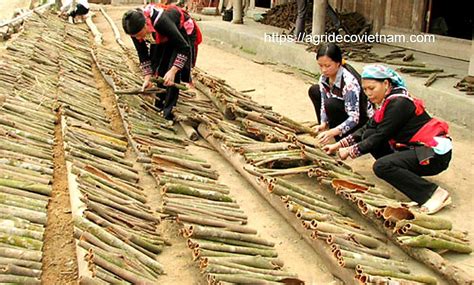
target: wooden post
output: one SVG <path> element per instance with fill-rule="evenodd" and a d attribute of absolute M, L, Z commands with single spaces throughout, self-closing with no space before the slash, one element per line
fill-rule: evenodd
<path fill-rule="evenodd" d="M 412 17 L 412 25 L 411 27 L 412 31 L 421 32 L 422 32 L 422 29 L 424 18 L 425 1 L 419 0 L 414 0 L 413 4 Z"/>
<path fill-rule="evenodd" d="M 325 32 L 325 21 L 327 6 L 328 5 L 327 0 L 314 0 L 313 9 L 312 36 L 323 35 Z"/>
<path fill-rule="evenodd" d="M 382 26 L 383 28 L 385 18 L 385 14 L 387 2 L 386 0 L 376 0 L 372 2 L 373 8 L 373 25 L 372 32 L 375 33 L 380 33 Z"/>
<path fill-rule="evenodd" d="M 243 24 L 242 1 L 243 0 L 233 0 L 233 19 L 232 23 L 235 24 Z"/>
<path fill-rule="evenodd" d="M 392 25 L 391 20 L 391 14 L 392 0 L 386 0 L 387 2 L 386 4 L 384 24 L 386 26 L 390 26 Z"/>

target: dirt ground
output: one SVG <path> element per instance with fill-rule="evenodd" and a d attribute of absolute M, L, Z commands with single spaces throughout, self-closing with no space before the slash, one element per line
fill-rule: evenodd
<path fill-rule="evenodd" d="M 15 10 L 21 8 L 28 8 L 29 6 L 30 0 L 2 0 L 4 1 L 0 1 L 0 22 L 3 20 L 7 19 L 11 19 Z"/>
<path fill-rule="evenodd" d="M 249 226 L 258 230 L 262 237 L 276 242 L 276 248 L 281 259 L 285 261 L 285 269 L 296 273 L 309 284 L 336 284 L 332 276 L 324 267 L 323 263 L 312 250 L 280 215 L 263 200 L 243 178 L 221 157 L 213 151 L 198 147 L 192 147 L 188 150 L 198 157 L 205 159 L 214 166 L 220 175 L 219 182 L 231 186 L 231 195 L 237 198 L 237 202 L 249 217 Z M 168 274 L 160 280 L 165 284 L 179 284 L 175 283 L 178 279 L 180 284 L 200 284 L 202 279 L 196 267 L 192 262 L 190 251 L 184 247 L 184 239 L 176 237 L 176 228 L 166 224 L 163 229 L 164 234 L 174 243 L 173 248 L 167 248 L 159 257 L 159 261 L 165 265 Z M 113 18 L 115 23 L 120 26 L 121 15 L 126 11 L 127 7 L 113 8 L 107 6 L 107 13 Z M 100 31 L 109 29 L 108 25 L 98 13 L 94 21 Z M 111 34 L 103 34 L 104 45 L 113 48 L 117 46 Z M 129 38 L 121 30 L 123 39 L 128 46 L 133 47 Z"/>
<path fill-rule="evenodd" d="M 67 172 L 64 149 L 63 148 L 63 138 L 61 129 L 61 125 L 57 125 L 55 129 L 54 160 L 53 187 L 50 201 L 48 205 L 48 217 L 44 235 L 42 277 L 43 284 L 62 284 L 67 285 L 76 283 L 78 270 L 75 244 L 73 234 L 73 224 L 68 187 Z"/>
<path fill-rule="evenodd" d="M 282 66 L 270 66 L 257 64 L 251 61 L 248 54 L 244 54 L 228 46 L 208 40 L 200 46 L 197 66 L 215 76 L 226 80 L 229 84 L 238 90 L 256 89 L 250 95 L 259 103 L 273 106 L 274 110 L 298 121 L 315 120 L 314 110 L 308 97 L 309 78 L 298 74 L 288 74 L 280 71 L 289 69 Z M 286 222 L 282 217 L 278 215 L 226 161 L 215 152 L 197 147 L 190 147 L 192 153 L 209 161 L 221 173 L 220 182 L 231 186 L 231 192 L 243 209 L 249 216 L 249 225 L 258 230 L 261 236 L 277 242 L 276 247 L 288 270 L 296 273 L 309 284 L 329 284 L 334 283 L 332 276 L 328 273 L 314 252 Z M 454 205 L 438 215 L 454 220 L 455 228 L 474 232 L 474 212 L 471 208 L 472 196 L 471 192 L 474 188 L 473 175 L 473 166 L 474 150 L 471 143 L 474 136 L 472 131 L 455 125 L 451 125 L 452 135 L 454 139 L 454 156 L 449 170 L 431 179 L 452 192 Z M 173 226 L 165 225 L 162 230 L 174 245 L 171 249 L 166 249 L 159 257 L 159 261 L 165 265 L 167 275 L 163 277 L 162 284 L 201 284 L 200 274 L 191 260 L 190 251 L 184 247 L 184 240 L 176 236 L 176 230 Z M 371 168 L 374 159 L 367 156 L 349 162 L 358 171 L 372 180 L 381 183 L 373 174 Z M 453 255 L 448 258 L 468 272 L 474 272 L 474 258 L 469 255 Z M 19 5 L 25 8 L 30 1 L 0 1 L 0 19 L 11 16 L 3 6 Z M 114 8 L 109 6 L 106 10 L 120 28 L 121 16 L 127 7 Z M 141 183 L 148 193 L 159 193 L 151 177 L 141 172 L 144 178 Z M 104 42 L 106 46 L 117 48 L 112 33 L 104 33 Z M 99 14 L 94 20 L 100 30 L 109 30 L 108 25 Z M 122 33 L 122 39 L 131 47 L 131 41 L 119 29 Z M 66 262 L 58 258 L 51 264 Z M 65 274 L 63 270 L 56 270 L 55 274 Z M 153 199 L 158 200 L 157 195 L 152 195 Z M 118 128 L 115 121 L 114 128 Z"/>
<path fill-rule="evenodd" d="M 73 236 L 73 227 L 72 223 L 68 189 L 67 188 L 67 177 L 63 144 L 60 126 L 58 125 L 55 130 L 55 137 L 53 153 L 55 159 L 51 200 L 48 206 L 48 218 L 44 236 L 42 278 L 44 284 L 77 284 L 77 269 L 76 254 Z M 17 8 L 28 8 L 30 0 L 10 0 L 8 1 L 0 1 L 0 22 L 5 19 L 10 19 Z"/>
<path fill-rule="evenodd" d="M 307 90 L 314 81 L 310 78 L 285 66 L 261 65 L 252 61 L 253 56 L 240 51 L 225 44 L 205 38 L 204 43 L 200 45 L 197 67 L 225 80 L 232 86 L 238 90 L 256 89 L 250 94 L 254 100 L 262 104 L 273 106 L 274 110 L 298 121 L 307 121 L 316 120 L 314 109 L 307 95 Z M 450 123 L 451 133 L 454 139 L 454 156 L 448 170 L 430 179 L 451 192 L 453 197 L 453 205 L 436 215 L 453 220 L 455 228 L 474 233 L 474 211 L 471 207 L 472 197 L 471 191 L 474 187 L 474 150 L 472 143 L 474 135 L 470 129 Z M 283 229 L 284 237 L 280 236 L 279 240 L 291 241 L 295 234 L 294 230 L 286 225 L 284 220 L 274 217 L 278 214 L 270 209 L 268 204 L 255 193 L 247 184 L 233 169 L 229 169 L 230 165 L 203 149 L 197 149 L 195 154 L 212 161 L 221 174 L 222 182 L 231 185 L 240 185 L 236 191 L 239 195 L 239 203 L 246 210 L 256 214 L 255 224 L 250 223 L 261 232 L 270 232 L 267 217 L 271 216 L 270 223 L 278 225 Z M 309 265 L 296 271 L 311 280 L 315 280 L 309 273 L 317 267 L 318 261 L 313 264 L 309 264 L 307 247 L 301 239 L 299 245 L 289 248 L 290 241 L 279 248 L 279 252 L 290 253 L 285 259 L 291 261 L 286 265 L 291 269 L 295 269 L 305 264 Z M 372 171 L 373 158 L 367 155 L 349 162 L 356 170 L 378 184 L 390 187 L 374 175 Z M 472 272 L 474 268 L 474 258 L 470 255 L 445 255 L 448 259 L 468 272 Z M 108 7 L 108 12 L 120 28 L 120 17 L 128 8 L 124 7 L 116 8 Z M 123 40 L 131 46 L 129 38 L 121 31 Z"/>
<path fill-rule="evenodd" d="M 301 77 L 280 72 L 283 67 L 262 65 L 256 63 L 248 59 L 249 56 L 229 47 L 224 44 L 218 43 L 208 40 L 211 45 L 204 44 L 200 46 L 197 66 L 210 73 L 226 80 L 228 84 L 239 90 L 256 89 L 255 92 L 249 93 L 255 101 L 272 106 L 278 112 L 299 121 L 316 120 L 314 109 L 307 93 L 309 87 L 308 80 Z M 448 170 L 429 179 L 451 192 L 454 204 L 436 215 L 452 220 L 455 228 L 474 233 L 474 211 L 472 207 L 472 189 L 474 189 L 474 150 L 472 143 L 474 136 L 472 130 L 450 123 L 450 128 L 454 146 L 454 155 Z M 383 184 L 386 188 L 390 186 L 374 176 L 372 170 L 373 158 L 367 155 L 352 161 L 348 161 L 356 170 L 378 184 Z M 470 255 L 453 255 L 448 258 L 468 272 L 474 272 L 474 258 Z M 226 51 L 222 50 L 219 46 L 223 47 Z"/>
<path fill-rule="evenodd" d="M 314 109 L 307 93 L 310 84 L 299 76 L 289 75 L 278 71 L 283 68 L 257 64 L 246 58 L 248 56 L 222 45 L 229 53 L 219 48 L 220 43 L 208 41 L 211 45 L 204 44 L 200 46 L 197 66 L 210 73 L 226 80 L 228 84 L 239 90 L 256 89 L 256 91 L 248 94 L 257 102 L 273 106 L 274 110 L 298 121 L 316 120 Z M 450 123 L 450 128 L 454 146 L 454 156 L 448 170 L 429 179 L 437 183 L 450 191 L 453 197 L 453 205 L 436 215 L 452 219 L 456 228 L 474 233 L 474 211 L 471 206 L 472 200 L 472 189 L 474 189 L 474 150 L 472 143 L 474 136 L 472 130 Z M 377 183 L 384 184 L 381 180 L 375 177 L 372 171 L 373 158 L 367 155 L 352 161 L 348 161 L 356 170 Z M 467 266 L 468 271 L 472 271 L 474 267 L 474 257 L 469 257 L 459 265 Z"/>

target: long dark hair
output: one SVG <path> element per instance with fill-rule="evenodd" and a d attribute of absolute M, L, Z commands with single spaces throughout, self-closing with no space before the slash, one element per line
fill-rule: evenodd
<path fill-rule="evenodd" d="M 355 76 L 359 83 L 360 85 L 361 83 L 361 77 L 359 73 L 349 64 L 344 61 L 343 59 L 343 55 L 342 51 L 340 47 L 334 43 L 323 43 L 319 48 L 316 55 L 316 59 L 318 59 L 323 56 L 327 56 L 333 61 L 337 63 L 339 63 L 345 68 L 352 74 Z"/>
<path fill-rule="evenodd" d="M 122 19 L 122 26 L 126 34 L 133 35 L 137 34 L 138 33 L 142 30 L 145 25 L 146 20 L 143 12 L 139 9 L 128 10 L 123 16 Z"/>
<path fill-rule="evenodd" d="M 342 51 L 340 47 L 334 43 L 323 43 L 319 48 L 316 55 L 316 60 L 323 56 L 327 56 L 336 63 L 340 63 L 342 67 L 346 69 L 356 78 L 358 82 L 360 87 L 359 100 L 360 121 L 366 121 L 368 117 L 367 110 L 368 104 L 372 104 L 367 100 L 367 97 L 362 88 L 361 76 L 354 67 L 347 63 L 343 59 L 343 55 Z"/>
<path fill-rule="evenodd" d="M 333 43 L 323 43 L 318 49 L 316 56 L 316 60 L 323 56 L 327 56 L 332 60 L 335 62 L 343 64 L 342 63 L 342 52 L 339 46 Z"/>

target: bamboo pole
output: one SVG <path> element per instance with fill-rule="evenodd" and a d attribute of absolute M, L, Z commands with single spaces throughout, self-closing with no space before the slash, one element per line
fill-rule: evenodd
<path fill-rule="evenodd" d="M 389 270 L 381 270 L 365 266 L 358 265 L 356 268 L 356 272 L 359 274 L 366 274 L 382 276 L 391 276 L 397 278 L 411 280 L 424 283 L 427 284 L 437 284 L 437 279 L 431 276 L 421 275 L 417 275 L 401 273 Z"/>
<path fill-rule="evenodd" d="M 243 167 L 245 164 L 242 158 L 237 157 L 237 154 L 231 152 L 227 149 L 222 148 L 218 141 L 210 136 L 210 132 L 202 123 L 198 128 L 199 133 L 220 153 L 243 175 L 275 209 L 277 209 L 280 214 L 298 231 L 309 245 L 321 256 L 328 262 L 328 267 L 332 273 L 340 278 L 349 284 L 355 284 L 353 277 L 353 273 L 345 269 L 341 270 L 340 266 L 335 261 L 327 247 L 325 241 L 314 240 L 307 234 L 306 230 L 301 226 L 301 222 L 291 213 L 287 210 L 282 202 L 269 198 L 267 189 L 257 182 L 256 177 L 247 172 Z M 196 251 L 195 256 L 200 254 L 199 250 Z M 217 254 L 212 252 L 213 253 L 206 252 L 206 254 Z"/>
<path fill-rule="evenodd" d="M 5 265 L 0 265 L 0 273 L 5 274 L 9 274 L 19 276 L 30 277 L 34 277 L 39 278 L 41 274 L 41 270 L 25 268 L 17 265 L 12 264 L 9 264 Z"/>
<path fill-rule="evenodd" d="M 21 249 L 14 248 L 1 245 L 0 248 L 0 256 L 6 258 L 15 258 L 20 260 L 41 262 L 42 257 L 42 252 L 33 250 Z"/>
<path fill-rule="evenodd" d="M 187 203 L 190 200 L 182 201 L 175 199 L 174 200 L 170 199 L 164 199 L 162 203 L 164 205 L 174 206 L 177 207 L 181 207 L 185 206 L 186 207 L 211 211 L 215 213 L 226 215 L 237 218 L 243 219 L 247 219 L 247 216 L 242 210 L 231 207 L 229 207 L 213 204 L 202 204 L 197 201 L 191 204 Z"/>
<path fill-rule="evenodd" d="M 34 223 L 43 224 L 41 225 L 46 225 L 46 222 L 47 218 L 46 213 L 33 211 L 31 210 L 16 207 L 12 206 L 3 205 L 0 209 L 0 213 L 3 214 L 10 215 L 24 219 Z"/>
<path fill-rule="evenodd" d="M 0 282 L 3 283 L 12 283 L 16 284 L 33 285 L 40 285 L 41 283 L 40 279 L 33 277 L 22 276 L 6 274 L 0 274 Z"/>
<path fill-rule="evenodd" d="M 160 274 L 164 273 L 163 266 L 151 258 L 145 255 L 139 251 L 107 232 L 103 229 L 88 221 L 80 217 L 74 217 L 74 221 L 75 225 L 85 231 L 88 231 L 99 237 L 101 240 L 112 246 L 120 248 L 126 252 L 130 255 L 136 258 L 145 265 L 156 272 L 156 273 Z"/>
<path fill-rule="evenodd" d="M 204 264 L 207 263 L 217 262 L 224 261 L 230 263 L 245 265 L 245 266 L 257 268 L 273 270 L 280 269 L 283 265 L 282 261 L 277 260 L 270 258 L 266 258 L 259 256 L 244 256 L 234 257 L 204 257 L 200 259 Z"/>
<path fill-rule="evenodd" d="M 243 274 L 223 274 L 212 273 L 210 274 L 209 275 L 208 280 L 210 279 L 214 281 L 225 281 L 233 283 L 242 284 L 268 285 L 276 285 L 281 284 L 280 282 L 265 280 L 264 280 Z M 213 284 L 215 283 L 210 283 Z"/>
<path fill-rule="evenodd" d="M 210 217 L 213 217 L 228 221 L 234 222 L 238 222 L 241 224 L 246 224 L 248 220 L 244 219 L 235 217 L 210 211 L 197 208 L 182 206 L 174 205 L 176 206 L 166 206 L 166 205 L 162 207 L 164 212 L 173 214 L 174 213 L 179 214 L 183 214 L 188 215 L 197 213 L 206 215 Z"/>
<path fill-rule="evenodd" d="M 236 275 L 237 274 L 244 274 L 245 276 L 252 277 L 256 279 L 260 279 L 278 282 L 280 282 L 287 278 L 292 278 L 296 279 L 295 276 L 290 274 L 274 275 L 253 272 L 248 270 L 243 270 L 238 266 L 230 267 L 218 264 L 209 264 L 203 271 L 207 273 L 230 274 Z"/>
<path fill-rule="evenodd" d="M 161 185 L 165 184 L 178 184 L 185 185 L 191 187 L 218 192 L 225 194 L 229 194 L 229 188 L 227 185 L 223 184 L 214 184 L 206 183 L 195 181 L 191 181 L 183 179 L 172 178 L 164 176 L 160 176 L 159 181 Z"/>
<path fill-rule="evenodd" d="M 275 269 L 263 269 L 237 263 L 231 262 L 224 260 L 215 259 L 211 260 L 208 259 L 208 263 L 207 261 L 203 266 L 199 266 L 202 268 L 206 268 L 209 266 L 217 265 L 244 271 L 249 272 L 260 274 L 263 274 L 273 276 L 280 276 L 296 278 L 298 276 L 295 274 L 291 273 L 280 270 L 279 268 Z"/>
<path fill-rule="evenodd" d="M 237 224 L 232 224 L 232 223 L 219 220 L 215 220 L 208 217 L 204 217 L 190 216 L 181 214 L 177 214 L 177 221 L 180 222 L 184 222 L 198 224 L 206 226 L 210 226 L 223 228 L 229 231 L 244 233 L 251 234 L 256 234 L 256 230 L 250 228 L 245 226 L 241 226 Z"/>
<path fill-rule="evenodd" d="M 455 252 L 464 253 L 470 254 L 472 252 L 472 248 L 470 246 L 460 242 L 449 241 L 444 239 L 433 237 L 426 235 L 419 235 L 415 237 L 405 237 L 403 236 L 398 238 L 402 245 L 406 245 L 414 247 L 422 247 L 434 249 L 447 249 Z"/>
<path fill-rule="evenodd" d="M 215 201 L 233 202 L 232 198 L 224 194 L 217 192 L 207 190 L 203 190 L 195 188 L 177 184 L 168 183 L 161 187 L 161 191 L 162 195 L 169 193 L 183 194 L 193 196 L 204 198 Z"/>
<path fill-rule="evenodd" d="M 188 231 L 185 237 L 189 238 L 192 237 L 198 238 L 213 237 L 238 240 L 250 242 L 250 243 L 254 243 L 271 247 L 274 247 L 275 244 L 262 238 L 257 237 L 253 235 L 241 233 L 230 232 L 225 230 L 213 229 L 206 227 L 196 225 L 188 226 L 187 232 Z"/>
<path fill-rule="evenodd" d="M 87 17 L 86 19 L 86 23 L 94 37 L 94 40 L 98 45 L 102 45 L 103 44 L 103 40 L 102 35 L 95 25 L 92 20 L 92 17 Z"/>
<path fill-rule="evenodd" d="M 197 244 L 200 249 L 206 249 L 233 253 L 237 253 L 256 256 L 259 255 L 265 257 L 277 257 L 278 255 L 276 251 L 272 249 L 263 249 L 238 246 L 229 245 L 201 240 L 189 239 L 193 242 Z"/>
<path fill-rule="evenodd" d="M 105 260 L 97 255 L 90 254 L 89 259 L 94 263 L 117 275 L 126 280 L 135 284 L 151 285 L 156 284 L 156 280 L 150 280 L 146 278 L 137 276 L 131 272 L 126 270 L 126 269 L 119 267 Z"/>

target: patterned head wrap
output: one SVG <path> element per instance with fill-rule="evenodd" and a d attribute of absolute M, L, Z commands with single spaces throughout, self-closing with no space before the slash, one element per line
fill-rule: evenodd
<path fill-rule="evenodd" d="M 405 82 L 404 81 L 396 71 L 391 68 L 384 65 L 376 64 L 372 64 L 374 65 L 368 65 L 364 67 L 361 77 L 363 79 L 382 79 L 380 80 L 388 79 L 390 80 L 394 87 L 399 87 L 406 88 Z"/>

